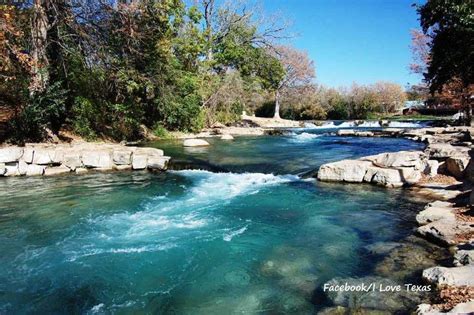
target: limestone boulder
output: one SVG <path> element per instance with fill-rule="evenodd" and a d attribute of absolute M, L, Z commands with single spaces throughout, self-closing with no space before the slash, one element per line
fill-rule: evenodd
<path fill-rule="evenodd" d="M 219 138 L 222 140 L 233 140 L 234 138 L 232 135 L 228 134 L 224 134 Z"/>
<path fill-rule="evenodd" d="M 27 165 L 26 174 L 28 176 L 38 176 L 43 175 L 45 167 L 46 166 L 33 164 L 29 164 Z"/>
<path fill-rule="evenodd" d="M 363 179 L 364 182 L 373 183 L 384 186 L 389 187 L 400 187 L 404 185 L 401 171 L 396 169 L 382 168 L 373 166 L 369 166 L 366 173 Z"/>
<path fill-rule="evenodd" d="M 33 163 L 34 148 L 32 147 L 25 147 L 24 150 L 22 158 L 25 162 L 30 164 Z"/>
<path fill-rule="evenodd" d="M 18 176 L 20 175 L 19 171 L 18 164 L 17 162 L 12 162 L 10 163 L 6 163 L 5 166 L 6 171 L 4 175 L 5 176 Z"/>
<path fill-rule="evenodd" d="M 462 286 L 466 285 L 469 286 L 474 286 L 474 265 L 466 265 L 468 266 L 454 267 L 449 268 L 447 267 L 442 267 L 438 266 L 426 269 L 423 271 L 422 276 L 425 281 L 439 285 L 443 285 Z"/>
<path fill-rule="evenodd" d="M 455 255 L 454 253 L 454 257 L 453 264 L 456 266 L 470 265 L 474 265 L 474 249 L 457 249 Z"/>
<path fill-rule="evenodd" d="M 146 154 L 142 154 L 134 153 L 132 157 L 132 169 L 137 170 L 142 170 L 146 168 L 148 164 L 148 157 L 150 157 Z"/>
<path fill-rule="evenodd" d="M 33 164 L 44 165 L 54 164 L 58 164 L 62 162 L 64 154 L 64 150 L 57 148 L 59 149 L 49 148 L 35 148 L 32 160 Z"/>
<path fill-rule="evenodd" d="M 19 175 L 26 175 L 27 171 L 28 164 L 22 159 L 21 158 L 18 162 L 18 169 Z"/>
<path fill-rule="evenodd" d="M 134 154 L 142 154 L 150 156 L 154 156 L 156 157 L 163 156 L 164 154 L 163 150 L 155 148 L 147 147 L 139 147 L 134 149 Z"/>
<path fill-rule="evenodd" d="M 72 152 L 70 153 L 65 153 L 64 155 L 62 164 L 70 169 L 70 170 L 75 171 L 77 167 L 78 168 L 83 167 L 83 165 L 81 157 L 80 152 Z"/>
<path fill-rule="evenodd" d="M 454 308 L 449 311 L 449 314 L 474 314 L 474 301 L 470 301 L 468 302 L 460 303 L 455 306 Z"/>
<path fill-rule="evenodd" d="M 46 167 L 44 171 L 44 176 L 51 176 L 63 174 L 71 172 L 71 169 L 68 167 L 61 165 L 62 166 L 52 167 Z"/>
<path fill-rule="evenodd" d="M 0 148 L 0 163 L 10 163 L 18 161 L 22 156 L 23 154 L 23 148 L 22 148 L 14 146 L 12 147 Z"/>
<path fill-rule="evenodd" d="M 336 134 L 339 136 L 354 136 L 356 132 L 354 131 L 356 130 L 350 129 L 341 129 L 336 132 Z"/>
<path fill-rule="evenodd" d="M 147 168 L 149 169 L 160 170 L 164 170 L 167 168 L 168 160 L 169 162 L 169 157 L 149 157 L 147 161 Z"/>
<path fill-rule="evenodd" d="M 107 150 L 103 150 L 91 151 L 87 150 L 82 152 L 82 163 L 83 163 L 85 167 L 89 168 L 112 169 L 113 167 L 111 152 Z"/>
<path fill-rule="evenodd" d="M 132 158 L 132 150 L 114 150 L 113 153 L 113 162 L 117 165 L 127 165 L 131 164 Z"/>
<path fill-rule="evenodd" d="M 132 165 L 130 164 L 126 165 L 117 165 L 113 168 L 116 170 L 122 171 L 123 170 L 130 170 L 132 169 Z"/>
<path fill-rule="evenodd" d="M 465 173 L 465 171 L 468 166 L 470 159 L 469 155 L 461 155 L 457 156 L 449 157 L 446 161 L 446 168 L 448 172 L 448 173 L 457 178 L 463 178 Z"/>
<path fill-rule="evenodd" d="M 388 153 L 384 153 L 374 156 L 373 161 L 373 165 L 386 168 L 407 167 L 412 167 L 416 169 L 424 169 L 426 165 L 426 156 L 423 152 L 419 151 L 399 151 L 401 152 Z"/>
<path fill-rule="evenodd" d="M 424 171 L 425 174 L 429 176 L 434 176 L 438 174 L 438 172 L 440 164 L 437 160 L 428 160 L 426 163 L 426 167 Z"/>
<path fill-rule="evenodd" d="M 454 213 L 452 210 L 452 204 L 448 202 L 441 201 L 437 201 L 431 204 L 430 204 L 422 211 L 417 214 L 416 219 L 419 225 L 424 225 L 435 221 L 442 220 L 455 220 L 456 218 Z"/>
<path fill-rule="evenodd" d="M 424 237 L 437 243 L 449 246 L 458 244 L 458 235 L 462 234 L 466 234 L 474 232 L 474 227 L 471 227 L 469 223 L 463 221 L 447 219 L 440 219 L 421 226 L 417 229 L 417 233 Z"/>
<path fill-rule="evenodd" d="M 360 137 L 373 137 L 374 135 L 374 133 L 370 131 L 358 131 L 353 135 Z"/>
<path fill-rule="evenodd" d="M 202 139 L 185 139 L 183 142 L 183 146 L 188 147 L 206 146 L 207 146 L 211 145 L 206 141 Z"/>
<path fill-rule="evenodd" d="M 83 174 L 88 172 L 88 169 L 86 168 L 76 168 L 75 171 L 76 174 Z"/>
<path fill-rule="evenodd" d="M 430 158 L 439 159 L 446 159 L 453 156 L 460 156 L 467 155 L 470 149 L 466 147 L 456 146 L 450 145 L 452 144 L 442 143 L 434 143 L 429 145 L 425 151 L 429 156 Z"/>
<path fill-rule="evenodd" d="M 359 183 L 363 181 L 368 168 L 372 166 L 372 163 L 368 161 L 354 160 L 342 160 L 342 161 L 325 164 L 321 166 L 318 172 L 317 176 L 318 180 L 325 181 L 337 181 L 352 182 Z"/>

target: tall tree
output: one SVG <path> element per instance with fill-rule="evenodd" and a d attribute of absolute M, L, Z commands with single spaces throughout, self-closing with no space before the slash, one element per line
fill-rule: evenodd
<path fill-rule="evenodd" d="M 274 118 L 279 119 L 280 117 L 280 106 L 282 90 L 299 87 L 310 84 L 315 77 L 315 68 L 314 63 L 308 56 L 307 52 L 300 51 L 290 46 L 278 46 L 275 51 L 275 55 L 283 66 L 284 75 L 275 87 L 275 105 Z"/>
<path fill-rule="evenodd" d="M 461 101 L 467 114 L 468 123 L 470 124 L 472 108 L 472 96 L 474 80 L 474 6 L 471 0 L 428 0 L 424 5 L 418 6 L 418 12 L 420 16 L 420 23 L 424 33 L 431 38 L 430 46 L 429 63 L 425 75 L 425 79 L 429 84 L 431 92 L 441 91 L 445 85 L 456 80 L 461 83 L 460 95 Z"/>

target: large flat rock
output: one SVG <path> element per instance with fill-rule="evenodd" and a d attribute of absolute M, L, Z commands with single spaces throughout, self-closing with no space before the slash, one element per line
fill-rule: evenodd
<path fill-rule="evenodd" d="M 358 183 L 362 182 L 367 171 L 370 166 L 372 166 L 372 163 L 368 161 L 352 160 L 343 160 L 338 162 L 330 163 L 322 165 L 318 171 L 317 178 L 322 181 L 338 181 Z"/>
<path fill-rule="evenodd" d="M 466 286 L 474 286 L 474 265 L 467 265 L 469 266 L 454 267 L 450 268 L 446 267 L 438 267 L 440 266 L 429 268 L 424 270 L 422 275 L 423 279 L 431 283 L 439 285 Z"/>

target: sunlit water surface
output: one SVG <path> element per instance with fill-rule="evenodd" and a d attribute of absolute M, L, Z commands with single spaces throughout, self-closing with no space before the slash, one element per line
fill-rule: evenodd
<path fill-rule="evenodd" d="M 364 248 L 374 242 L 397 240 L 412 233 L 414 212 L 422 205 L 402 189 L 389 190 L 368 185 L 352 185 L 321 183 L 294 175 L 314 169 L 325 162 L 402 149 L 419 149 L 421 145 L 407 140 L 346 138 L 305 133 L 286 136 L 250 138 L 243 137 L 230 142 L 211 138 L 209 148 L 185 149 L 176 141 L 151 144 L 165 149 L 166 153 L 182 160 L 207 162 L 233 173 L 215 173 L 199 170 L 183 170 L 164 173 L 132 172 L 94 173 L 84 175 L 49 178 L 0 178 L 0 313 L 157 313 L 161 314 L 300 313 L 314 313 L 321 305 L 313 290 L 333 277 L 364 276 L 373 272 L 370 256 Z"/>

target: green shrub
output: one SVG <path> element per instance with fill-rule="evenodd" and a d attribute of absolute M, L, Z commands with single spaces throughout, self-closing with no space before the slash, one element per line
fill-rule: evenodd
<path fill-rule="evenodd" d="M 153 128 L 153 134 L 158 137 L 163 139 L 167 139 L 171 138 L 171 136 L 166 128 L 160 123 L 156 123 Z"/>
<path fill-rule="evenodd" d="M 72 125 L 74 132 L 88 140 L 92 140 L 97 138 L 97 132 L 96 123 L 99 116 L 94 106 L 90 100 L 83 97 L 76 97 L 73 105 L 72 112 L 73 113 L 72 120 Z"/>

